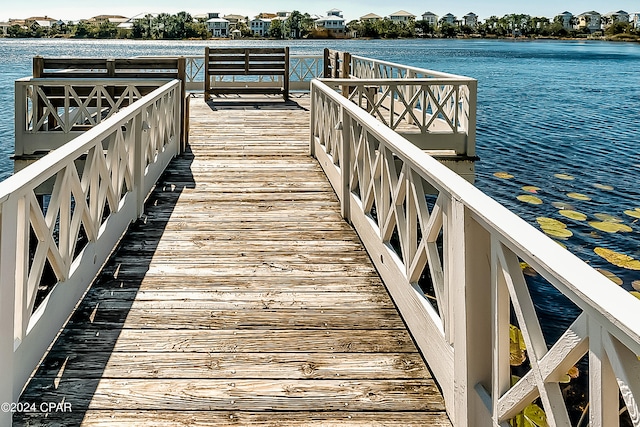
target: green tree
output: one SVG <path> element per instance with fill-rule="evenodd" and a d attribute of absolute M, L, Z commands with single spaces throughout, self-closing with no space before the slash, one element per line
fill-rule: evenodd
<path fill-rule="evenodd" d="M 86 21 L 80 21 L 75 25 L 74 37 L 79 38 L 88 38 L 92 37 L 92 32 L 89 26 Z"/>
<path fill-rule="evenodd" d="M 289 33 L 293 38 L 297 39 L 301 38 L 302 34 L 302 22 L 304 18 L 303 14 L 296 10 L 294 10 L 289 16 L 286 21 L 286 25 L 289 31 Z"/>
<path fill-rule="evenodd" d="M 283 38 L 284 33 L 283 22 L 283 21 L 276 19 L 271 20 L 271 24 L 268 32 L 268 36 L 274 38 L 279 39 Z"/>
<path fill-rule="evenodd" d="M 106 20 L 101 22 L 97 28 L 97 31 L 95 31 L 95 37 L 102 39 L 110 39 L 114 38 L 117 34 L 117 26 L 113 23 Z"/>

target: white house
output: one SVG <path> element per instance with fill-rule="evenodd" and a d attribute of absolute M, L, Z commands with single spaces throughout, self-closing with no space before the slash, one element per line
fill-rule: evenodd
<path fill-rule="evenodd" d="M 477 27 L 478 23 L 478 16 L 472 12 L 470 12 L 463 17 L 463 24 L 469 27 L 473 28 Z"/>
<path fill-rule="evenodd" d="M 250 21 L 250 28 L 254 36 L 267 36 L 271 25 L 271 19 L 265 18 L 256 18 Z"/>
<path fill-rule="evenodd" d="M 316 28 L 321 29 L 327 29 L 330 33 L 341 34 L 345 34 L 345 20 L 342 16 L 342 11 L 337 9 L 333 9 L 328 11 L 326 16 L 316 20 L 315 23 Z"/>
<path fill-rule="evenodd" d="M 610 12 L 604 15 L 603 26 L 607 27 L 615 23 L 621 22 L 622 23 L 629 23 L 630 19 L 630 15 L 626 12 L 621 10 L 619 11 Z"/>
<path fill-rule="evenodd" d="M 589 11 L 581 14 L 576 17 L 577 21 L 576 28 L 578 29 L 587 28 L 591 32 L 597 31 L 601 30 L 601 16 L 598 12 L 594 11 Z"/>
<path fill-rule="evenodd" d="M 208 13 L 209 18 L 206 22 L 209 33 L 214 37 L 228 37 L 230 34 L 230 23 L 228 20 L 219 17 L 219 13 Z"/>
<path fill-rule="evenodd" d="M 431 12 L 425 12 L 422 16 L 422 20 L 427 22 L 430 26 L 435 27 L 437 26 L 438 22 L 438 16 L 435 14 Z"/>
<path fill-rule="evenodd" d="M 389 15 L 389 19 L 393 22 L 400 23 L 407 23 L 411 21 L 415 20 L 416 16 L 406 11 L 402 10 L 401 10 Z"/>
<path fill-rule="evenodd" d="M 6 36 L 9 28 L 13 25 L 8 22 L 0 22 L 0 36 Z"/>
<path fill-rule="evenodd" d="M 557 15 L 556 17 L 562 25 L 564 29 L 569 30 L 573 28 L 572 22 L 573 18 L 573 14 L 567 11 L 566 11 Z"/>
<path fill-rule="evenodd" d="M 636 29 L 640 29 L 640 12 L 638 12 L 630 14 L 630 21 L 632 25 L 632 27 Z"/>
<path fill-rule="evenodd" d="M 454 15 L 450 13 L 448 13 L 442 17 L 441 20 L 442 23 L 446 23 L 451 25 L 455 25 L 457 20 L 457 17 Z"/>

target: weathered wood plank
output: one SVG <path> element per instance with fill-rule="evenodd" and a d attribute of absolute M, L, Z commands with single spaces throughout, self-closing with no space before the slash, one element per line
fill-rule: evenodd
<path fill-rule="evenodd" d="M 88 303 L 80 307 L 70 319 L 67 328 L 83 329 L 89 325 L 93 328 L 108 329 L 124 328 L 129 329 L 253 329 L 331 329 L 362 330 L 403 329 L 404 325 L 394 309 L 379 308 L 375 309 L 307 309 L 303 310 L 293 309 L 219 310 L 190 308 L 178 310 L 169 310 L 154 308 L 137 310 L 128 308 L 108 309 L 99 302 L 94 304 Z"/>
<path fill-rule="evenodd" d="M 345 411 L 299 412 L 267 411 L 175 411 L 88 410 L 69 413 L 23 414 L 17 419 L 25 424 L 42 426 L 81 425 L 87 427 L 113 427 L 114 425 L 126 427 L 183 427 L 187 426 L 198 427 L 223 426 L 298 427 L 326 427 L 333 426 L 366 427 L 377 426 L 400 427 L 450 427 L 451 423 L 443 412 L 408 411 L 380 412 Z"/>
<path fill-rule="evenodd" d="M 91 330 L 88 326 L 86 330 L 65 330 L 61 335 L 59 350 L 70 352 L 97 352 L 101 351 L 130 352 L 230 352 L 238 353 L 249 352 L 294 352 L 377 353 L 384 352 L 415 353 L 415 347 L 408 333 L 402 330 L 371 330 L 366 332 L 350 330 L 230 330 L 181 330 L 169 333 L 164 330 Z"/>
<path fill-rule="evenodd" d="M 138 353 L 74 353 L 54 352 L 47 357 L 37 373 L 40 378 L 54 378 L 58 377 L 92 379 L 106 378 L 115 379 L 131 378 L 140 379 L 146 378 L 221 379 L 378 379 L 428 379 L 432 377 L 417 353 L 353 353 L 343 354 L 337 357 L 335 353 L 213 353 L 150 353 L 143 356 Z"/>
<path fill-rule="evenodd" d="M 62 379 L 55 389 L 50 378 L 36 379 L 30 388 L 22 395 L 21 402 L 56 401 L 62 396 L 74 406 L 91 409 L 121 409 L 124 404 L 144 410 L 169 410 L 177 408 L 184 410 L 307 410 L 311 408 L 318 410 L 361 410 L 365 411 L 382 410 L 444 410 L 444 405 L 434 382 L 428 379 L 418 380 L 293 380 L 198 379 L 196 387 L 183 379 Z M 93 394 L 87 394 L 86 390 L 91 390 Z"/>

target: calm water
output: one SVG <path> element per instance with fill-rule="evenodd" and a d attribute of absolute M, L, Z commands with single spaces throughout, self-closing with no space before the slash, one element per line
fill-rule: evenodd
<path fill-rule="evenodd" d="M 624 214 L 624 210 L 640 207 L 640 129 L 640 44 L 572 41 L 413 40 L 386 41 L 301 41 L 288 43 L 294 54 L 318 54 L 327 46 L 366 56 L 474 77 L 479 80 L 477 150 L 481 160 L 477 165 L 477 186 L 533 224 L 538 216 L 554 217 L 567 223 L 574 236 L 564 242 L 571 251 L 594 266 L 608 270 L 623 279 L 625 288 L 630 289 L 633 281 L 640 279 L 640 273 L 616 267 L 595 255 L 593 249 L 599 245 L 640 259 L 640 224 Z M 201 54 L 205 45 L 280 45 L 280 42 L 131 42 L 109 41 L 21 40 L 0 39 L 0 100 L 5 110 L 0 119 L 0 178 L 9 175 L 12 167 L 8 157 L 13 151 L 13 80 L 30 74 L 32 56 L 132 56 L 136 55 Z M 561 217 L 551 202 L 566 202 L 595 221 L 594 213 L 604 213 L 618 217 L 634 230 L 629 233 L 609 234 L 595 230 L 585 223 Z M 525 184 L 540 187 L 537 195 L 545 203 L 535 206 L 516 200 Z M 578 201 L 567 197 L 566 192 L 580 192 L 590 197 L 591 201 Z M 499 171 L 509 172 L 515 178 L 507 180 L 492 175 Z M 556 178 L 557 173 L 570 174 L 574 179 L 569 181 Z M 614 191 L 597 189 L 594 184 L 614 186 Z M 547 294 L 544 285 L 541 292 L 555 305 L 553 293 Z"/>

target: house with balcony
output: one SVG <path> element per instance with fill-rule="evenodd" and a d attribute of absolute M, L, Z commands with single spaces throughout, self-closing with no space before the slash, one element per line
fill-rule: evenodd
<path fill-rule="evenodd" d="M 586 29 L 592 33 L 596 31 L 600 31 L 602 28 L 602 20 L 601 14 L 595 11 L 589 11 L 581 14 L 576 17 L 575 29 Z"/>
<path fill-rule="evenodd" d="M 11 23 L 7 22 L 0 22 L 0 36 L 6 36 L 8 32 L 8 30 L 12 25 Z"/>
<path fill-rule="evenodd" d="M 438 16 L 435 14 L 431 12 L 425 12 L 421 17 L 423 21 L 426 21 L 429 25 L 433 27 L 437 27 L 438 21 Z"/>
<path fill-rule="evenodd" d="M 630 16 L 630 20 L 632 27 L 632 28 L 639 29 L 640 29 L 640 12 L 635 12 L 637 13 L 631 13 Z"/>
<path fill-rule="evenodd" d="M 450 13 L 445 14 L 440 20 L 441 25 L 442 24 L 445 23 L 451 25 L 456 25 L 457 21 L 457 17 L 454 15 Z"/>
<path fill-rule="evenodd" d="M 270 28 L 272 19 L 270 18 L 263 18 L 257 17 L 250 21 L 250 28 L 254 36 L 264 37 L 267 36 Z"/>
<path fill-rule="evenodd" d="M 616 23 L 630 23 L 630 14 L 622 10 L 617 11 L 613 11 L 606 14 L 602 16 L 602 23 L 604 29 Z"/>
<path fill-rule="evenodd" d="M 223 18 L 219 17 L 219 13 L 209 13 L 208 16 L 209 18 L 206 22 L 208 32 L 214 37 L 228 37 L 230 34 L 230 22 Z"/>
<path fill-rule="evenodd" d="M 345 34 L 346 30 L 345 20 L 342 15 L 342 11 L 337 9 L 333 9 L 328 11 L 326 16 L 316 20 L 315 25 L 316 29 L 321 30 L 326 30 L 329 35 L 336 35 L 340 36 Z"/>
<path fill-rule="evenodd" d="M 555 19 L 562 24 L 563 28 L 567 30 L 572 30 L 573 28 L 573 18 L 574 18 L 573 14 L 567 11 L 565 11 L 555 16 Z"/>
<path fill-rule="evenodd" d="M 228 14 L 230 15 L 225 15 L 222 17 L 228 21 L 229 21 L 229 28 L 231 32 L 237 28 L 239 23 L 246 23 L 246 19 L 244 16 L 235 14 Z"/>
<path fill-rule="evenodd" d="M 399 10 L 399 11 L 389 15 L 389 18 L 392 22 L 406 24 L 412 21 L 415 21 L 416 16 L 408 12 L 403 10 Z"/>
<path fill-rule="evenodd" d="M 471 28 L 476 28 L 478 24 L 478 17 L 475 13 L 471 12 L 470 12 L 463 17 L 463 25 L 465 25 Z"/>

